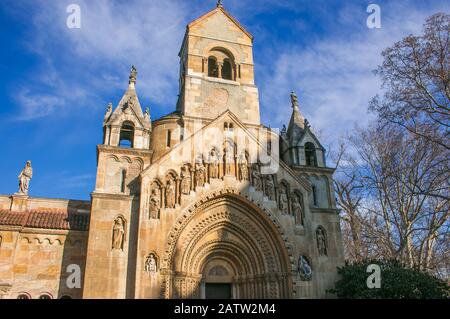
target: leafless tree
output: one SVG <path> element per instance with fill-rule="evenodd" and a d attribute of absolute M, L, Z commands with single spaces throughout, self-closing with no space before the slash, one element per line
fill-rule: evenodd
<path fill-rule="evenodd" d="M 450 14 L 439 13 L 428 18 L 424 26 L 423 34 L 419 36 L 411 35 L 382 52 L 384 60 L 375 72 L 381 77 L 385 91 L 383 97 L 377 96 L 371 101 L 371 109 L 379 115 L 380 120 L 397 124 L 412 133 L 439 145 L 448 151 L 450 147 L 449 139 L 450 131 L 450 71 L 449 67 L 450 61 Z"/>
<path fill-rule="evenodd" d="M 449 237 L 449 179 L 445 172 L 449 172 L 448 161 L 443 155 L 441 146 L 393 125 L 372 126 L 364 130 L 355 130 L 354 133 L 340 149 L 337 162 L 338 166 L 335 178 L 335 187 L 339 206 L 342 210 L 343 224 L 343 232 L 347 257 L 352 260 L 358 260 L 362 258 L 394 258 L 400 260 L 411 267 L 415 267 L 443 275 L 448 275 Z"/>

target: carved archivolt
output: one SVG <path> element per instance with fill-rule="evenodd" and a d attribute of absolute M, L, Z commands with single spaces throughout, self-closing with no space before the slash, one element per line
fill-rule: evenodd
<path fill-rule="evenodd" d="M 292 262 L 292 252 L 281 226 L 271 212 L 260 207 L 234 189 L 226 189 L 218 192 L 212 192 L 190 207 L 177 221 L 169 234 L 167 248 L 161 261 L 161 271 L 163 275 L 162 292 L 164 297 L 197 297 L 198 288 L 196 284 L 200 282 L 205 265 L 213 259 L 226 260 L 228 264 L 233 265 L 235 273 L 235 284 L 240 297 L 253 298 L 257 297 L 286 298 L 291 294 L 292 288 L 290 281 L 291 270 L 295 268 Z"/>

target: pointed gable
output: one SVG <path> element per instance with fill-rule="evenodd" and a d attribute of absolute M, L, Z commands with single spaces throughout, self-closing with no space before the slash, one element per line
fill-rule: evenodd
<path fill-rule="evenodd" d="M 219 6 L 188 24 L 187 28 L 190 33 L 194 33 L 201 36 L 212 37 L 225 40 L 234 41 L 237 39 L 244 43 L 251 44 L 253 41 L 253 36 L 232 16 L 226 11 L 223 7 Z"/>

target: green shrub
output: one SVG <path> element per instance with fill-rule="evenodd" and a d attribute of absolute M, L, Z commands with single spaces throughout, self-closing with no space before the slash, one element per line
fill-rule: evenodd
<path fill-rule="evenodd" d="M 450 290 L 448 285 L 443 281 L 429 274 L 422 271 L 405 267 L 397 261 L 393 260 L 385 261 L 372 260 L 368 261 L 358 262 L 352 264 L 348 263 L 337 270 L 341 278 L 336 283 L 334 288 L 329 291 L 334 294 L 339 298 L 356 299 L 446 299 L 450 298 Z M 375 264 L 380 266 L 381 272 L 381 287 L 369 289 L 367 285 L 367 279 L 373 272 L 367 272 L 367 267 L 371 264 Z"/>

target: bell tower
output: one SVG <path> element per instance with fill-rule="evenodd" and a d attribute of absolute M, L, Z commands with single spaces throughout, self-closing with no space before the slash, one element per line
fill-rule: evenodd
<path fill-rule="evenodd" d="M 85 283 L 83 294 L 83 298 L 129 298 L 134 297 L 133 292 L 127 282 L 131 282 L 130 275 L 136 266 L 132 257 L 136 252 L 136 237 L 139 214 L 140 182 L 140 173 L 151 164 L 152 152 L 149 147 L 152 127 L 149 108 L 143 113 L 135 88 L 136 83 L 137 71 L 133 65 L 130 73 L 128 88 L 114 111 L 111 102 L 107 108 L 103 124 L 103 143 L 97 146 L 97 173 L 95 190 L 91 193 L 92 201 L 89 228 L 89 239 L 86 258 Z"/>
<path fill-rule="evenodd" d="M 180 91 L 177 110 L 185 116 L 207 120 L 212 120 L 225 111 L 230 110 L 246 124 L 260 125 L 259 101 L 258 90 L 254 83 L 253 36 L 244 29 L 223 7 L 219 0 L 216 8 L 188 24 L 181 49 L 179 54 L 180 60 Z"/>

